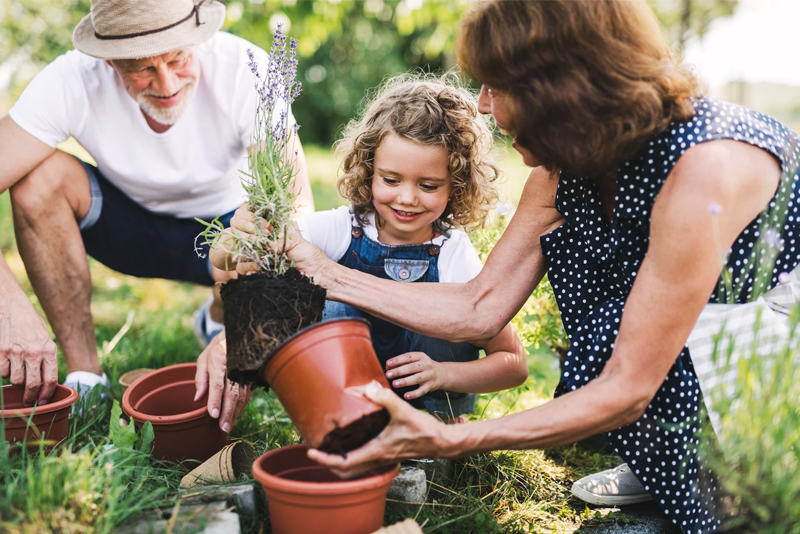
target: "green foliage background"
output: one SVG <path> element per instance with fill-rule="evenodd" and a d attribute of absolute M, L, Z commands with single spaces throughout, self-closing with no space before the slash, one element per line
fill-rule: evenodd
<path fill-rule="evenodd" d="M 455 67 L 453 48 L 458 21 L 473 2 L 465 0 L 236 0 L 227 2 L 227 17 L 223 28 L 268 50 L 275 25 L 279 22 L 285 23 L 286 33 L 300 40 L 298 78 L 304 85 L 304 91 L 293 107 L 304 144 L 331 145 L 343 125 L 355 115 L 364 96 L 387 76 L 414 68 L 435 71 Z M 5 63 L 11 77 L 5 104 L 0 99 L 0 111 L 11 104 L 31 78 L 50 61 L 72 48 L 71 37 L 73 28 L 90 9 L 90 0 L 0 0 L 0 64 Z M 648 0 L 662 24 L 662 28 L 667 39 L 678 46 L 690 35 L 702 35 L 713 18 L 732 14 L 738 0 Z"/>

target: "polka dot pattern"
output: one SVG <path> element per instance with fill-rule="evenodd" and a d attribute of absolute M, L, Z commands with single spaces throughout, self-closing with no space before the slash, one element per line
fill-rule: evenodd
<path fill-rule="evenodd" d="M 650 217 L 654 201 L 672 168 L 685 151 L 698 143 L 720 139 L 732 139 L 758 146 L 777 157 L 785 169 L 796 169 L 800 152 L 797 135 L 770 117 L 735 105 L 708 98 L 695 99 L 695 116 L 688 122 L 671 124 L 664 132 L 653 137 L 637 156 L 620 167 L 612 222 L 606 220 L 597 191 L 590 180 L 561 173 L 555 205 L 567 223 L 540 239 L 549 263 L 549 275 L 571 344 L 556 396 L 577 389 L 599 375 L 612 353 L 626 300 L 648 248 Z M 607 434 L 612 444 L 670 519 L 688 534 L 703 534 L 717 531 L 722 524 L 716 507 L 717 487 L 714 477 L 698 462 L 696 434 L 702 421 L 702 398 L 688 349 L 683 350 L 639 422 Z M 798 175 L 785 175 L 768 208 L 740 234 L 728 255 L 728 268 L 732 276 L 735 302 L 746 302 L 756 288 L 755 269 L 766 261 L 774 261 L 771 280 L 764 281 L 768 289 L 777 285 L 779 273 L 792 271 L 800 262 L 798 197 L 800 190 Z M 764 223 L 774 219 L 776 212 L 781 215 L 778 227 L 780 249 L 777 256 L 760 253 Z M 708 302 L 718 302 L 716 293 Z"/>

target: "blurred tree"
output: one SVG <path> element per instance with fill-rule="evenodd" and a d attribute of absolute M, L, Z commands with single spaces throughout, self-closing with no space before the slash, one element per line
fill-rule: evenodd
<path fill-rule="evenodd" d="M 687 39 L 691 37 L 703 37 L 708 29 L 710 22 L 717 18 L 732 15 L 738 4 L 738 0 L 647 0 L 649 5 L 653 9 L 661 24 L 666 40 L 681 52 Z"/>
<path fill-rule="evenodd" d="M 264 48 L 269 47 L 272 33 L 277 23 L 282 22 L 287 33 L 300 41 L 299 79 L 303 82 L 304 89 L 294 108 L 304 142 L 330 146 L 342 126 L 355 115 L 366 92 L 377 85 L 387 76 L 413 68 L 435 71 L 454 67 L 453 43 L 458 21 L 472 1 L 466 0 L 234 0 L 228 2 L 225 29 Z M 5 70 L 12 97 L 45 65 L 59 55 L 72 48 L 71 33 L 76 24 L 90 9 L 90 0 L 0 0 L 0 92 Z M 702 35 L 713 18 L 732 14 L 738 0 L 648 0 L 659 18 L 668 41 L 681 44 L 688 35 Z"/>

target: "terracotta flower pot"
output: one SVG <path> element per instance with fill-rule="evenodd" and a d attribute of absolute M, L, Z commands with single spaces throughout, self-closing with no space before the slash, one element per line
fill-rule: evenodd
<path fill-rule="evenodd" d="M 194 402 L 196 362 L 164 367 L 139 378 L 124 392 L 122 406 L 126 414 L 132 418 L 139 427 L 147 421 L 152 423 L 155 436 L 152 453 L 154 457 L 173 462 L 189 459 L 205 461 L 229 443 L 229 436 L 219 428 L 218 420 L 212 418 L 207 411 L 205 398 Z"/>
<path fill-rule="evenodd" d="M 122 374 L 118 380 L 121 387 L 123 393 L 129 388 L 131 384 L 141 377 L 146 375 L 153 371 L 153 369 L 145 368 L 141 368 L 139 369 L 132 370 Z"/>
<path fill-rule="evenodd" d="M 349 318 L 325 321 L 304 329 L 288 339 L 267 362 L 262 371 L 262 379 L 272 387 L 306 443 L 323 451 L 342 454 L 359 447 L 377 435 L 388 424 L 389 416 L 386 410 L 362 396 L 349 393 L 346 388 L 365 385 L 374 380 L 389 388 L 372 345 L 368 322 L 362 319 Z"/>
<path fill-rule="evenodd" d="M 382 528 L 387 493 L 392 480 L 396 477 L 400 469 L 399 465 L 384 467 L 367 476 L 352 480 L 341 480 L 329 470 L 309 459 L 306 445 L 296 445 L 273 450 L 259 457 L 253 465 L 253 476 L 263 487 L 267 497 L 273 534 L 368 534 Z"/>
<path fill-rule="evenodd" d="M 79 397 L 76 391 L 66 386 L 58 385 L 49 403 L 35 408 L 23 406 L 24 389 L 11 386 L 3 386 L 1 390 L 3 405 L 3 409 L 0 415 L 3 420 L 5 431 L 5 439 L 11 443 L 27 441 L 27 447 L 30 452 L 38 450 L 40 440 L 45 440 L 48 449 L 66 438 L 68 430 L 68 418 L 72 406 L 77 402 Z M 31 419 L 31 412 L 35 413 Z"/>

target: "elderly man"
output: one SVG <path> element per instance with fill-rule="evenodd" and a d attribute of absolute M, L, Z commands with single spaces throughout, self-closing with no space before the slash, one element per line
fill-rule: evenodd
<path fill-rule="evenodd" d="M 86 254 L 124 274 L 188 281 L 209 286 L 222 279 L 194 250 L 194 238 L 203 228 L 194 218 L 229 220 L 244 198 L 239 169 L 246 169 L 246 156 L 254 126 L 256 98 L 246 52 L 251 48 L 266 68 L 266 53 L 243 40 L 219 31 L 225 16 L 224 4 L 212 0 L 93 0 L 91 14 L 78 23 L 73 36 L 75 48 L 46 67 L 31 83 L 9 114 L 0 121 L 0 193 L 10 188 L 18 246 L 32 284 L 64 354 L 68 374 L 66 384 L 86 388 L 107 381 L 98 361 L 93 321 L 90 313 L 91 283 Z M 56 345 L 0 255 L 0 372 L 14 384 L 25 386 L 24 402 L 47 402 L 57 383 Z M 222 308 L 217 291 L 197 313 L 197 330 L 206 341 L 221 328 Z M 314 210 L 300 141 L 296 164 L 300 210 Z M 97 161 L 97 168 L 54 148 L 72 135 Z"/>

